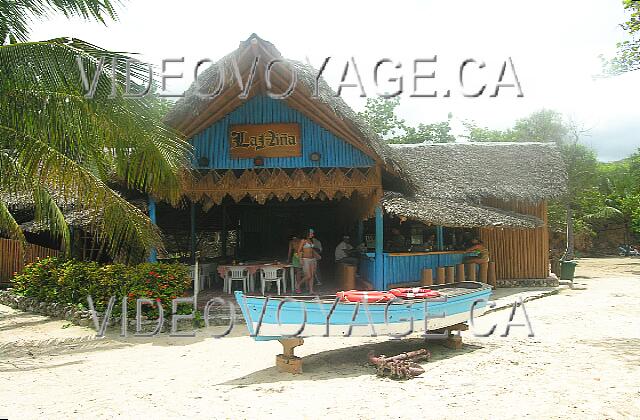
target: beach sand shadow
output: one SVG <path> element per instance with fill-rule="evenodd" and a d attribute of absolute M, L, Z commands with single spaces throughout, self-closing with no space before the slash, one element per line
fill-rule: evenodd
<path fill-rule="evenodd" d="M 32 320 L 26 320 L 5 325 L 0 325 L 0 331 L 7 331 L 11 330 L 18 329 L 30 326 L 43 325 L 58 322 L 58 320 L 48 318 L 42 319 L 36 318 Z"/>
<path fill-rule="evenodd" d="M 371 349 L 376 355 L 383 354 L 387 356 L 391 356 L 406 352 L 427 348 L 431 353 L 430 361 L 418 362 L 427 369 L 429 364 L 448 359 L 465 355 L 484 347 L 466 343 L 461 350 L 454 350 L 447 348 L 435 341 L 416 338 L 403 340 L 393 340 L 325 351 L 303 357 L 303 374 L 294 374 L 279 372 L 275 366 L 260 370 L 247 375 L 218 384 L 219 385 L 234 385 L 238 387 L 287 381 L 316 380 L 328 380 L 336 378 L 354 377 L 375 374 L 375 367 L 368 363 L 367 355 Z"/>

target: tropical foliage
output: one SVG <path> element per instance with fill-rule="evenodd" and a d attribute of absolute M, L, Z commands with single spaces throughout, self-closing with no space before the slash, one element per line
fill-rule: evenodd
<path fill-rule="evenodd" d="M 68 17 L 79 17 L 89 20 L 94 20 L 105 23 L 106 19 L 113 19 L 117 17 L 113 2 L 109 0 L 0 0 L 0 44 L 23 42 L 27 41 L 29 32 L 29 23 L 34 19 L 41 19 L 46 18 L 53 13 L 61 13 Z"/>
<path fill-rule="evenodd" d="M 617 53 L 615 57 L 609 60 L 603 59 L 603 64 L 605 72 L 611 75 L 615 75 L 640 69 L 640 39 L 637 38 L 640 33 L 640 0 L 622 0 L 623 8 L 629 13 L 629 17 L 627 21 L 621 25 L 631 39 L 617 43 Z"/>
<path fill-rule="evenodd" d="M 135 311 L 135 299 L 140 298 L 151 299 L 161 303 L 165 311 L 170 310 L 172 300 L 183 296 L 191 284 L 187 265 L 179 264 L 145 263 L 134 266 L 127 266 L 122 264 L 100 265 L 94 262 L 84 262 L 51 258 L 45 258 L 26 266 L 23 272 L 13 279 L 14 292 L 21 295 L 34 298 L 42 302 L 53 302 L 76 305 L 87 308 L 87 296 L 91 296 L 96 310 L 101 312 L 105 310 L 111 297 L 115 295 L 114 315 L 120 314 L 122 298 L 126 296 L 128 312 L 133 315 Z"/>
<path fill-rule="evenodd" d="M 3 197 L 20 196 L 33 203 L 36 220 L 46 225 L 53 234 L 60 238 L 65 250 L 69 250 L 70 232 L 61 209 L 63 205 L 88 212 L 97 239 L 106 244 L 111 255 L 127 255 L 137 259 L 151 248 L 163 246 L 160 233 L 145 214 L 125 200 L 110 186 L 147 193 L 174 203 L 178 201 L 181 181 L 190 158 L 190 147 L 183 137 L 162 124 L 162 104 L 151 96 L 134 99 L 124 97 L 126 76 L 125 56 L 111 52 L 77 39 L 60 38 L 39 42 L 16 42 L 27 38 L 29 16 L 38 18 L 54 11 L 100 20 L 116 17 L 111 1 L 79 0 L 51 1 L 26 0 L 6 2 L 1 0 L 0 39 L 6 42 L 0 48 L 0 233 L 22 240 L 24 236 Z M 132 64 L 130 68 L 134 92 L 140 92 L 150 76 L 141 64 Z M 87 87 L 83 80 L 83 71 L 89 84 L 97 80 L 94 98 L 86 98 Z M 97 73 L 103 56 L 102 72 Z"/>
<path fill-rule="evenodd" d="M 390 143 L 409 143 L 413 144 L 426 142 L 441 143 L 451 142 L 455 141 L 455 137 L 451 133 L 451 128 L 450 124 L 451 114 L 447 120 L 442 122 L 427 124 L 421 123 L 416 126 L 411 126 L 407 124 L 405 120 L 399 118 L 396 113 L 397 108 L 400 104 L 399 97 L 390 98 L 378 97 L 373 98 L 368 98 L 365 106 L 365 110 L 359 115 L 377 134 Z"/>

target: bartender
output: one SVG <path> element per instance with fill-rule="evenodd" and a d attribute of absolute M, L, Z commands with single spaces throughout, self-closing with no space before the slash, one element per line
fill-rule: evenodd
<path fill-rule="evenodd" d="M 391 251 L 402 252 L 407 250 L 405 237 L 400 233 L 399 229 L 395 228 L 391 228 L 391 236 L 387 244 L 387 248 Z"/>

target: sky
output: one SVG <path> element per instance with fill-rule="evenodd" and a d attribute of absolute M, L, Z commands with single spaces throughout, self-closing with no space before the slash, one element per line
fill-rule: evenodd
<path fill-rule="evenodd" d="M 40 40 L 63 36 L 76 37 L 110 50 L 140 54 L 139 58 L 160 68 L 163 59 L 185 57 L 185 64 L 169 64 L 168 73 L 184 73 L 183 80 L 170 80 L 167 90 L 179 94 L 193 81 L 194 64 L 203 57 L 215 60 L 230 52 L 253 33 L 273 43 L 285 57 L 310 62 L 317 69 L 326 57 L 331 57 L 325 72 L 327 82 L 336 90 L 347 61 L 355 62 L 367 96 L 394 91 L 398 85 L 384 81 L 402 76 L 404 88 L 398 114 L 410 124 L 444 121 L 452 112 L 454 134 L 463 135 L 462 120 L 474 120 L 478 125 L 499 129 L 511 127 L 516 120 L 542 108 L 555 109 L 586 130 L 582 140 L 596 150 L 600 160 L 609 161 L 623 158 L 640 148 L 640 109 L 637 105 L 640 72 L 609 78 L 594 78 L 601 70 L 599 55 L 613 56 L 616 43 L 627 38 L 619 25 L 627 19 L 620 0 L 540 0 L 535 2 L 515 0 L 486 0 L 363 2 L 331 1 L 315 2 L 289 1 L 246 1 L 241 2 L 129 0 L 118 7 L 119 19 L 105 25 L 56 16 L 32 24 L 31 40 Z M 367 99 L 360 97 L 361 88 L 342 89 L 342 97 L 356 110 L 362 110 Z M 505 61 L 508 65 L 502 82 L 515 84 L 514 68 L 520 87 L 501 87 L 497 97 L 491 97 Z M 439 92 L 437 97 L 411 97 L 415 76 L 433 73 L 432 79 L 417 79 L 417 93 Z M 460 87 L 459 76 L 461 64 L 469 58 L 486 65 L 482 68 L 471 62 L 464 69 L 464 88 Z M 374 81 L 375 62 L 388 58 L 392 63 L 380 67 L 378 88 Z M 484 84 L 488 86 L 480 97 L 464 97 L 463 92 L 472 93 Z M 356 83 L 356 75 L 351 63 L 345 81 Z M 416 60 L 432 59 L 436 62 L 415 64 Z"/>

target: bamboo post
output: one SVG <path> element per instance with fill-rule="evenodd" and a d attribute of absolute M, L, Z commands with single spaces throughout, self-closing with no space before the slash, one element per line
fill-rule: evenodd
<path fill-rule="evenodd" d="M 352 290 L 356 288 L 356 267 L 352 265 L 345 265 L 344 270 L 344 290 Z"/>
<path fill-rule="evenodd" d="M 496 264 L 493 260 L 488 263 L 488 282 L 490 285 L 495 287 L 497 282 L 496 271 Z"/>
<path fill-rule="evenodd" d="M 455 267 L 453 266 L 448 266 L 445 268 L 446 278 L 446 283 L 453 283 L 455 280 Z"/>
<path fill-rule="evenodd" d="M 424 268 L 422 271 L 421 285 L 424 286 L 430 286 L 433 284 L 433 280 L 432 269 L 428 268 Z"/>
<path fill-rule="evenodd" d="M 467 277 L 469 281 L 476 281 L 476 264 L 474 263 L 467 263 L 466 266 L 467 273 Z"/>
<path fill-rule="evenodd" d="M 486 262 L 479 265 L 479 281 L 483 283 L 486 283 L 487 281 L 488 267 L 488 263 Z"/>
<path fill-rule="evenodd" d="M 440 285 L 445 283 L 445 267 L 437 267 L 436 272 L 437 273 L 436 278 L 436 284 Z"/>
<path fill-rule="evenodd" d="M 464 264 L 461 263 L 456 266 L 456 281 L 461 282 L 463 282 L 465 279 L 465 273 Z"/>

